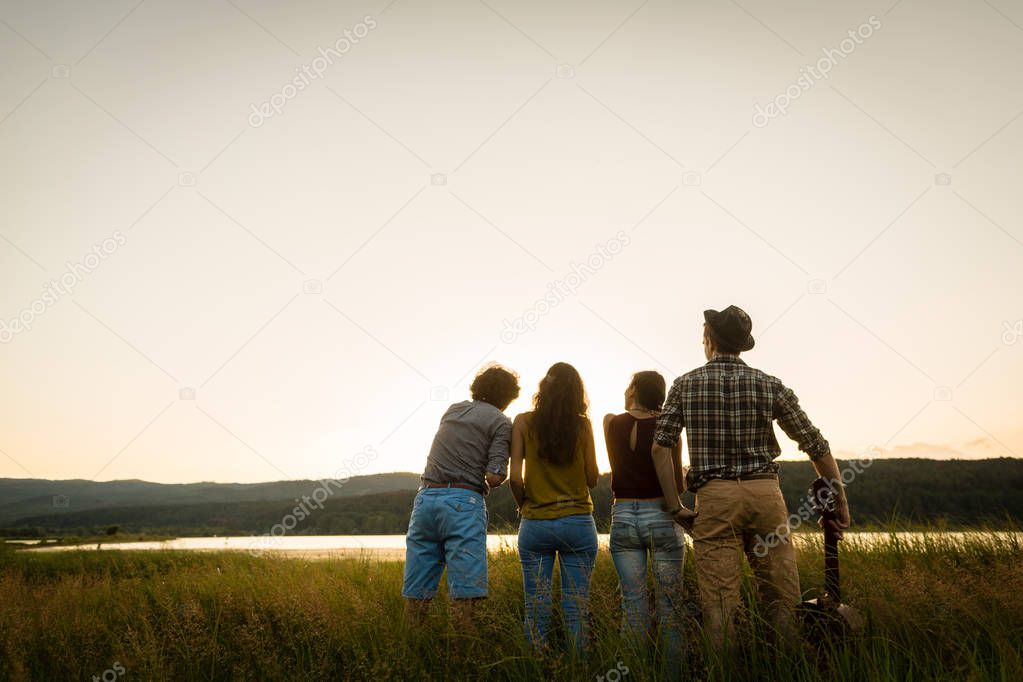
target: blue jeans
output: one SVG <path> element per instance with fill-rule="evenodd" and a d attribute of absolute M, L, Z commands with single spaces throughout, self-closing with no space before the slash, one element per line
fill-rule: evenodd
<path fill-rule="evenodd" d="M 447 568 L 448 593 L 451 598 L 478 598 L 487 596 L 488 586 L 486 534 L 488 517 L 483 496 L 476 492 L 455 488 L 422 489 L 416 496 L 407 533 L 403 596 L 414 599 L 429 599 L 435 596 L 445 564 Z"/>
<path fill-rule="evenodd" d="M 559 560 L 561 580 L 561 606 L 569 647 L 581 653 L 585 651 L 588 634 L 589 608 L 588 604 L 590 580 L 597 555 L 597 533 L 592 514 L 579 514 L 559 518 L 538 520 L 523 518 L 519 524 L 518 549 L 522 566 L 525 601 L 525 636 L 534 647 L 545 647 L 548 643 L 551 625 L 553 568 L 556 556 Z"/>
<path fill-rule="evenodd" d="M 681 664 L 683 607 L 683 572 L 685 552 L 685 541 L 682 531 L 667 512 L 663 512 L 660 501 L 623 501 L 613 504 L 610 543 L 612 558 L 620 579 L 623 610 L 623 634 L 638 641 L 646 641 L 650 628 L 650 612 L 647 596 L 647 572 L 648 558 L 652 560 L 655 589 L 657 619 L 660 624 L 661 639 L 669 669 Z"/>

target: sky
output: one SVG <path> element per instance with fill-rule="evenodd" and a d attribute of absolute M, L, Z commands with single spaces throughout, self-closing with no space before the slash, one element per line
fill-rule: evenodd
<path fill-rule="evenodd" d="M 0 477 L 241 482 L 422 470 L 439 417 L 450 402 L 466 398 L 474 371 L 493 360 L 519 371 L 524 390 L 508 414 L 525 411 L 541 375 L 557 360 L 575 364 L 586 382 L 594 418 L 619 410 L 631 372 L 653 368 L 672 378 L 702 364 L 702 310 L 738 304 L 752 316 L 757 346 L 744 359 L 789 384 L 839 456 L 978 458 L 1023 455 L 1023 224 L 1023 87 L 1023 4 L 1006 0 L 886 0 L 882 2 L 514 2 L 493 0 L 270 3 L 244 0 L 70 2 L 0 2 L 0 435 Z M 782 435 L 785 458 L 801 456 Z M 608 466 L 598 433 L 598 462 Z"/>

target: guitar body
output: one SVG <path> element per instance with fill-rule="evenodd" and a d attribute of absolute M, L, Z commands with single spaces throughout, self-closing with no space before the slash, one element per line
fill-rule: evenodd
<path fill-rule="evenodd" d="M 820 641 L 824 639 L 844 639 L 864 627 L 864 620 L 861 614 L 854 608 L 845 604 L 835 604 L 826 599 L 812 599 L 801 603 L 798 610 L 806 638 L 812 641 Z"/>

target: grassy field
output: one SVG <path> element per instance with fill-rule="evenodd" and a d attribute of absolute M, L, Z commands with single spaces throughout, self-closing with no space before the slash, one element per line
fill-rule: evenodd
<path fill-rule="evenodd" d="M 408 632 L 402 622 L 401 563 L 363 559 L 309 561 L 249 556 L 243 553 L 97 552 L 34 554 L 0 547 L 0 679 L 23 680 L 149 680 L 299 679 L 562 679 L 655 680 L 661 675 L 651 656 L 629 650 L 617 635 L 617 578 L 606 550 L 599 557 L 591 598 L 594 643 L 589 661 L 532 657 L 521 639 L 521 579 L 516 555 L 506 552 L 491 556 L 491 597 L 485 603 L 476 632 L 452 632 L 440 603 L 428 629 Z M 1017 540 L 980 535 L 958 544 L 936 535 L 909 543 L 900 540 L 842 547 L 845 599 L 865 612 L 870 624 L 856 639 L 827 647 L 821 656 L 780 657 L 765 644 L 754 621 L 745 628 L 745 645 L 736 657 L 724 665 L 710 660 L 696 639 L 686 671 L 687 679 L 768 679 L 1023 680 L 1023 545 Z M 813 592 L 821 585 L 820 546 L 804 543 L 799 556 L 804 591 Z"/>

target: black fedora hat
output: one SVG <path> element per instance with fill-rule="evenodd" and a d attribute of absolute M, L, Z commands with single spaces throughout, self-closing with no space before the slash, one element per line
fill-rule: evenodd
<path fill-rule="evenodd" d="M 752 324 L 750 317 L 745 311 L 735 305 L 731 305 L 722 311 L 704 310 L 704 318 L 710 330 L 713 339 L 721 344 L 742 352 L 748 351 L 754 347 L 755 341 L 751 334 Z"/>

